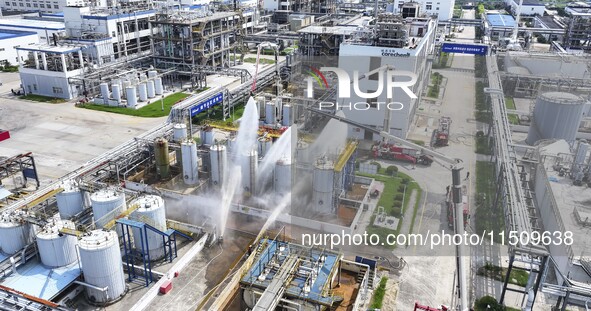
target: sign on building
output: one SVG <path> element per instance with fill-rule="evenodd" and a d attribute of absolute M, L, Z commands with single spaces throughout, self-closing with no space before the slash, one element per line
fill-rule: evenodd
<path fill-rule="evenodd" d="M 200 112 L 208 110 L 210 108 L 223 102 L 223 93 L 219 93 L 219 94 L 213 96 L 191 107 L 190 111 L 191 113 L 191 117 L 192 117 L 200 113 Z"/>
<path fill-rule="evenodd" d="M 443 43 L 442 46 L 441 52 L 450 53 L 460 53 L 464 54 L 483 55 L 487 55 L 487 46 L 481 45 L 469 44 L 447 43 Z"/>

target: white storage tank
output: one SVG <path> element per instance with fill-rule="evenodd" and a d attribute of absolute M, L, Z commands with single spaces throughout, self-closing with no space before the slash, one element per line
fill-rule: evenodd
<path fill-rule="evenodd" d="M 123 270 L 121 252 L 119 246 L 118 237 L 115 231 L 94 230 L 87 235 L 82 237 L 78 242 L 79 253 L 85 282 L 100 288 L 108 287 L 105 292 L 85 286 L 87 296 L 90 301 L 97 303 L 102 303 L 111 301 L 117 299 L 125 293 L 125 278 Z"/>
<path fill-rule="evenodd" d="M 265 106 L 265 123 L 268 124 L 275 124 L 276 122 L 276 106 L 274 102 L 267 102 Z"/>
<path fill-rule="evenodd" d="M 19 251 L 29 243 L 31 242 L 30 231 L 30 225 L 22 217 L 27 214 L 21 211 L 10 213 L 3 213 L 0 219 L 0 243 L 2 250 L 5 254 L 12 255 Z"/>
<path fill-rule="evenodd" d="M 155 94 L 158 95 L 162 95 L 164 91 L 163 88 L 162 78 L 158 77 L 154 79 Z"/>
<path fill-rule="evenodd" d="M 97 228 L 101 228 L 124 211 L 126 207 L 124 192 L 117 189 L 102 189 L 92 194 L 90 198 L 93 212 L 93 217 Z"/>
<path fill-rule="evenodd" d="M 309 144 L 303 141 L 299 141 L 297 144 L 296 149 L 296 161 L 299 163 L 304 163 L 308 161 L 309 153 Z"/>
<path fill-rule="evenodd" d="M 275 165 L 274 176 L 274 186 L 275 192 L 279 195 L 283 195 L 287 193 L 291 192 L 292 182 L 292 163 L 291 158 L 287 157 L 283 157 L 277 161 Z"/>
<path fill-rule="evenodd" d="M 75 229 L 75 224 L 66 220 L 65 221 L 53 220 L 37 233 L 36 241 L 41 261 L 44 265 L 53 268 L 69 265 L 77 260 L 76 246 L 77 242 L 77 238 L 72 235 L 61 234 L 59 230 L 63 228 Z"/>
<path fill-rule="evenodd" d="M 139 100 L 142 102 L 146 102 L 148 99 L 147 90 L 147 86 L 145 82 L 143 82 L 139 84 L 138 85 Z"/>
<path fill-rule="evenodd" d="M 236 137 L 229 137 L 226 143 L 227 147 L 227 151 L 231 153 L 236 153 L 237 140 Z"/>
<path fill-rule="evenodd" d="M 291 105 L 285 104 L 282 108 L 282 126 L 291 126 Z"/>
<path fill-rule="evenodd" d="M 223 182 L 224 175 L 227 164 L 227 156 L 226 147 L 222 145 L 217 145 L 217 144 L 210 147 L 210 155 L 211 167 L 210 165 L 211 173 L 211 181 L 214 186 L 221 186 Z"/>
<path fill-rule="evenodd" d="M 112 87 L 112 95 L 114 102 L 115 100 L 118 105 L 121 101 L 121 95 L 120 88 L 119 84 L 113 84 Z"/>
<path fill-rule="evenodd" d="M 148 80 L 147 83 L 147 94 L 148 98 L 154 98 L 155 96 L 154 81 L 152 80 Z"/>
<path fill-rule="evenodd" d="M 103 98 L 104 104 L 108 104 L 108 101 L 110 96 L 109 87 L 108 83 L 105 82 L 100 84 L 101 97 Z"/>
<path fill-rule="evenodd" d="M 132 86 L 130 86 L 126 88 L 126 90 L 127 106 L 130 107 L 134 108 L 137 106 L 137 102 L 136 87 Z"/>
<path fill-rule="evenodd" d="M 262 157 L 264 157 L 271 148 L 273 144 L 272 139 L 269 137 L 259 137 L 258 140 L 258 154 Z"/>
<path fill-rule="evenodd" d="M 538 140 L 547 139 L 563 139 L 570 143 L 574 143 L 581 120 L 583 116 L 583 110 L 587 101 L 577 95 L 563 92 L 547 92 L 538 96 L 533 113 L 533 119 L 530 126 L 526 142 L 531 145 L 535 144 Z"/>
<path fill-rule="evenodd" d="M 181 143 L 183 179 L 186 185 L 196 185 L 198 182 L 198 168 L 197 147 L 194 141 L 185 141 Z"/>
<path fill-rule="evenodd" d="M 187 139 L 188 135 L 187 131 L 187 127 L 186 125 L 181 123 L 178 123 L 173 126 L 173 140 L 176 142 L 181 142 L 186 139 Z"/>
<path fill-rule="evenodd" d="M 258 113 L 259 111 L 259 117 L 261 118 L 265 117 L 265 105 L 266 101 L 264 96 L 257 96 L 255 97 L 257 108 Z"/>
<path fill-rule="evenodd" d="M 148 78 L 152 79 L 153 78 L 157 77 L 157 71 L 155 70 L 152 70 L 148 71 Z"/>
<path fill-rule="evenodd" d="M 208 145 L 212 145 L 214 142 L 214 132 L 212 127 L 204 127 L 201 131 L 200 133 L 201 139 L 202 144 Z"/>
<path fill-rule="evenodd" d="M 334 163 L 328 159 L 320 158 L 315 163 L 313 173 L 313 206 L 317 212 L 326 213 L 333 213 L 333 206 L 334 176 Z"/>
<path fill-rule="evenodd" d="M 131 204 L 138 204 L 139 208 L 137 209 L 130 215 L 130 219 L 145 223 L 163 232 L 167 231 L 166 222 L 166 217 L 164 200 L 160 196 L 152 195 L 144 195 L 134 200 Z M 152 261 L 161 259 L 165 256 L 163 236 L 150 230 L 146 230 L 146 232 L 137 228 L 132 228 L 135 247 L 138 251 L 142 249 L 141 243 L 144 242 L 144 250 L 148 249 L 151 262 Z"/>
<path fill-rule="evenodd" d="M 246 152 L 241 155 L 242 158 L 240 162 L 241 166 L 241 182 L 242 190 L 247 194 L 251 194 L 256 193 L 256 181 L 258 165 L 258 154 L 256 150 L 251 150 L 250 152 Z"/>
<path fill-rule="evenodd" d="M 62 219 L 68 219 L 82 211 L 84 208 L 83 198 L 84 199 L 83 195 L 79 188 L 71 181 L 66 181 L 60 186 L 65 190 L 56 195 L 56 199 L 59 213 Z"/>

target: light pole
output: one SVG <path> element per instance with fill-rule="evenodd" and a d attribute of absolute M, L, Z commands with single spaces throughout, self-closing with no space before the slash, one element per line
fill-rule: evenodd
<path fill-rule="evenodd" d="M 162 95 L 161 98 L 161 110 L 164 111 L 164 102 L 163 104 L 164 95 Z"/>

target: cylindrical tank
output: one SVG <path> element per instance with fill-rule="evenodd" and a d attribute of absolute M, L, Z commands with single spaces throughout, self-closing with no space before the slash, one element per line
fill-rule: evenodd
<path fill-rule="evenodd" d="M 212 145 L 214 142 L 214 132 L 212 127 L 203 127 L 200 133 L 201 138 L 201 142 L 206 145 Z"/>
<path fill-rule="evenodd" d="M 283 157 L 277 161 L 275 165 L 274 176 L 274 188 L 276 193 L 280 195 L 287 194 L 285 193 L 291 192 L 292 182 L 292 165 L 291 158 L 287 157 Z"/>
<path fill-rule="evenodd" d="M 125 79 L 121 79 L 122 83 L 122 90 L 126 90 L 127 88 L 131 86 L 131 82 L 127 79 L 123 78 Z M 127 94 L 124 95 L 127 96 Z"/>
<path fill-rule="evenodd" d="M 164 179 L 170 177 L 170 161 L 168 147 L 168 141 L 163 138 L 157 138 L 154 145 L 155 147 L 155 159 L 156 163 L 157 173 L 160 177 Z"/>
<path fill-rule="evenodd" d="M 117 104 L 121 102 L 121 95 L 120 88 L 119 84 L 113 84 L 112 87 L 112 94 L 113 100 L 117 102 Z"/>
<path fill-rule="evenodd" d="M 282 125 L 285 126 L 291 126 L 291 105 L 285 104 L 282 108 Z"/>
<path fill-rule="evenodd" d="M 68 181 L 62 184 L 61 186 L 64 190 L 56 195 L 56 198 L 58 209 L 61 219 L 67 219 L 77 214 L 83 210 L 84 206 L 83 199 L 83 195 L 79 188 L 75 186 L 72 182 Z"/>
<path fill-rule="evenodd" d="M 299 141 L 297 144 L 296 151 L 296 159 L 298 163 L 304 163 L 308 161 L 309 145 L 309 144 L 303 141 Z"/>
<path fill-rule="evenodd" d="M 184 124 L 180 123 L 173 125 L 173 140 L 176 142 L 180 142 L 186 139 L 187 139 L 188 134 L 187 133 L 187 126 Z"/>
<path fill-rule="evenodd" d="M 242 158 L 240 162 L 241 166 L 241 182 L 242 190 L 248 195 L 256 193 L 256 180 L 258 164 L 258 154 L 256 150 L 251 150 L 250 152 L 246 152 L 241 155 Z"/>
<path fill-rule="evenodd" d="M 126 90 L 127 106 L 133 108 L 137 106 L 137 102 L 136 87 L 132 86 L 130 86 L 126 88 Z"/>
<path fill-rule="evenodd" d="M 229 137 L 226 143 L 228 152 L 235 153 L 237 153 L 236 146 L 237 146 L 237 142 L 236 137 Z"/>
<path fill-rule="evenodd" d="M 109 222 L 122 213 L 126 207 L 124 192 L 117 189 L 110 188 L 106 188 L 93 193 L 90 198 L 92 207 L 94 220 L 95 222 L 96 228 L 102 228 Z"/>
<path fill-rule="evenodd" d="M 36 241 L 42 263 L 46 266 L 54 268 L 68 265 L 76 261 L 77 257 L 76 249 L 77 239 L 75 236 L 71 235 L 62 234 L 58 231 L 65 227 L 71 229 L 75 229 L 74 223 L 67 221 L 60 221 L 54 220 L 37 233 Z"/>
<path fill-rule="evenodd" d="M 113 231 L 95 230 L 84 236 L 78 242 L 80 260 L 84 277 L 84 281 L 99 288 L 107 288 L 105 292 L 89 287 L 85 287 L 87 296 L 90 301 L 98 303 L 103 303 L 117 299 L 125 293 L 125 279 L 117 234 Z"/>
<path fill-rule="evenodd" d="M 26 214 L 23 212 L 16 212 L 14 213 L 3 213 L 0 219 L 0 243 L 2 250 L 5 254 L 12 255 L 19 251 L 30 242 L 30 225 L 21 217 Z"/>
<path fill-rule="evenodd" d="M 272 144 L 272 139 L 269 137 L 259 137 L 258 140 L 258 154 L 262 157 L 266 155 L 269 150 L 271 149 L 273 142 Z"/>
<path fill-rule="evenodd" d="M 324 213 L 331 213 L 333 208 L 332 206 L 334 186 L 334 165 L 332 161 L 320 157 L 315 163 L 313 173 L 313 205 L 316 211 Z"/>
<path fill-rule="evenodd" d="M 166 217 L 164 200 L 160 196 L 152 195 L 147 195 L 139 197 L 130 204 L 138 204 L 139 208 L 134 211 L 130 216 L 130 219 L 145 223 L 163 232 L 167 230 L 166 223 Z M 150 260 L 158 260 L 164 257 L 164 242 L 161 235 L 150 230 L 146 230 L 146 232 L 137 228 L 133 228 L 132 231 L 134 239 L 135 248 L 138 250 L 142 250 L 142 242 L 143 244 L 143 249 L 149 251 Z"/>
<path fill-rule="evenodd" d="M 155 92 L 156 95 L 162 95 L 163 93 L 163 87 L 162 78 L 158 77 L 156 78 L 154 78 L 154 82 Z"/>
<path fill-rule="evenodd" d="M 265 123 L 268 124 L 275 124 L 276 122 L 276 106 L 274 102 L 267 102 L 265 106 Z"/>
<path fill-rule="evenodd" d="M 264 118 L 265 116 L 265 102 L 266 104 L 265 97 L 263 96 L 256 96 L 255 98 L 257 105 L 257 109 L 259 112 L 259 116 L 260 118 Z"/>
<path fill-rule="evenodd" d="M 535 144 L 538 140 L 547 139 L 563 139 L 570 143 L 574 142 L 582 117 L 583 110 L 586 103 L 584 99 L 579 96 L 573 94 L 561 92 L 547 92 L 538 96 L 533 114 L 533 120 L 530 126 L 526 142 L 531 145 Z"/>
<path fill-rule="evenodd" d="M 148 98 L 153 98 L 155 97 L 155 93 L 154 82 L 153 80 L 148 80 L 147 83 L 147 94 Z"/>
<path fill-rule="evenodd" d="M 148 78 L 152 79 L 153 78 L 157 77 L 157 71 L 153 70 L 149 70 L 151 71 L 148 71 Z"/>
<path fill-rule="evenodd" d="M 114 85 L 118 85 L 120 90 L 122 86 L 122 84 L 121 79 L 113 79 L 112 81 L 111 79 L 111 84 Z"/>
<path fill-rule="evenodd" d="M 183 175 L 183 179 L 186 185 L 194 185 L 198 183 L 198 168 L 197 147 L 194 141 L 189 141 L 181 142 L 182 165 Z"/>
<path fill-rule="evenodd" d="M 110 96 L 109 87 L 108 83 L 105 82 L 100 84 L 101 97 L 103 98 L 104 104 L 108 104 L 109 96 Z"/>
<path fill-rule="evenodd" d="M 227 164 L 227 156 L 226 147 L 222 145 L 217 145 L 217 144 L 210 147 L 211 174 L 211 181 L 214 186 L 221 186 L 223 182 L 224 175 Z"/>
<path fill-rule="evenodd" d="M 139 100 L 142 102 L 146 102 L 148 99 L 147 90 L 147 86 L 145 82 L 143 82 L 139 84 L 138 85 Z"/>

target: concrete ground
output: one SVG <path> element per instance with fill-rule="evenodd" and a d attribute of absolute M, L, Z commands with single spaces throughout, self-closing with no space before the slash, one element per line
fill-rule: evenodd
<path fill-rule="evenodd" d="M 32 152 L 35 159 L 39 176 L 44 184 L 56 179 L 77 168 L 93 158 L 163 122 L 166 118 L 142 118 L 90 110 L 75 107 L 73 103 L 53 104 L 20 100 L 11 95 L 9 85 L 3 85 L 0 91 L 0 124 L 2 128 L 10 131 L 11 138 L 0 143 L 0 156 L 10 157 L 21 153 Z"/>

